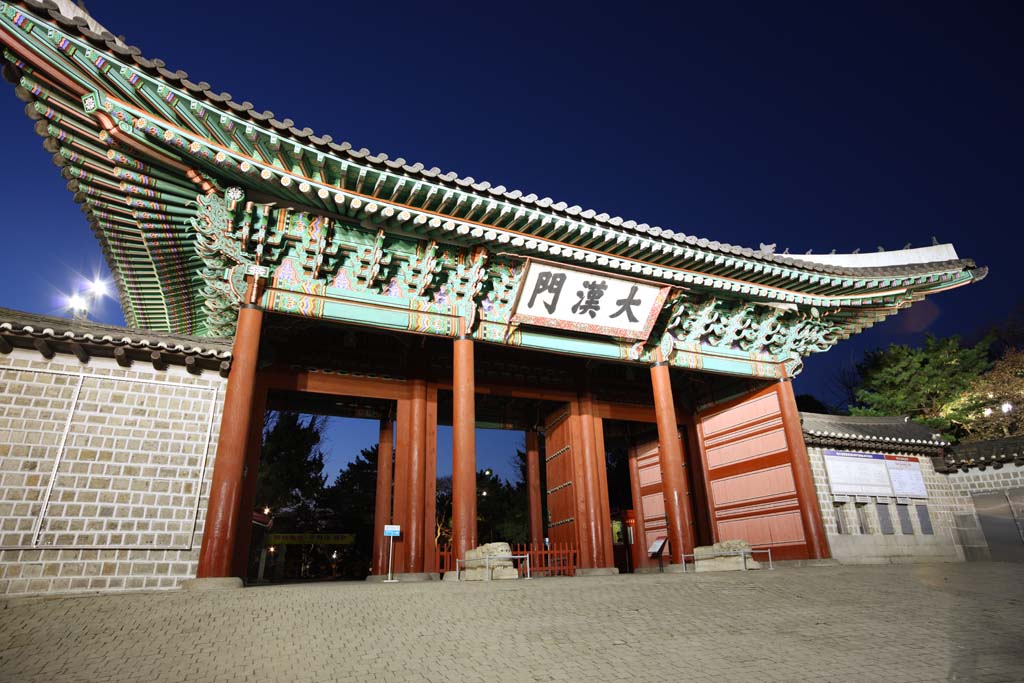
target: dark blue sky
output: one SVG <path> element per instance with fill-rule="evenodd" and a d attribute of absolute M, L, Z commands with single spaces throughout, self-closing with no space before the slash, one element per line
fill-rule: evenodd
<path fill-rule="evenodd" d="M 371 149 L 644 222 L 748 247 L 771 241 L 794 252 L 889 248 L 929 244 L 933 235 L 992 269 L 986 282 L 941 295 L 809 361 L 795 388 L 836 402 L 832 383 L 840 368 L 876 345 L 917 342 L 923 332 L 966 333 L 1003 318 L 1019 299 L 1022 201 L 1024 24 L 1019 3 L 921 3 L 918 8 L 895 3 L 705 3 L 667 8 L 661 3 L 490 3 L 485 11 L 442 3 L 202 2 L 194 0 L 131 6 L 112 0 L 88 0 L 97 20 L 170 67 L 317 131 Z M 71 272 L 91 273 L 101 266 L 99 250 L 9 86 L 0 100 L 0 194 L 4 198 L 3 247 L 7 257 L 0 306 L 58 313 L 57 292 L 71 288 Z M 112 302 L 97 313 L 103 320 L 120 320 Z"/>

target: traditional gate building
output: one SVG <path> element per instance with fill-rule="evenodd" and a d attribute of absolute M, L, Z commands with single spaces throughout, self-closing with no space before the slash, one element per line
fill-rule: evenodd
<path fill-rule="evenodd" d="M 245 561 L 264 410 L 277 404 L 381 419 L 381 457 L 375 525 L 399 522 L 398 569 L 407 573 L 432 572 L 437 424 L 453 426 L 453 541 L 457 557 L 476 544 L 475 426 L 483 423 L 528 431 L 532 538 L 575 545 L 584 572 L 613 567 L 605 456 L 605 435 L 631 433 L 624 425 L 647 425 L 657 438 L 632 448 L 632 489 L 643 540 L 667 536 L 672 564 L 696 544 L 739 537 L 782 558 L 826 558 L 830 552 L 791 384 L 809 354 L 818 353 L 938 291 L 972 283 L 986 274 L 948 245 L 867 254 L 793 255 L 723 244 L 355 148 L 215 90 L 122 42 L 69 1 L 0 2 L 3 70 L 104 251 L 130 330 L 97 330 L 9 315 L 0 343 L 0 381 L 38 392 L 7 414 L 3 491 L 0 552 L 9 565 L 47 572 L 46 555 L 77 563 L 65 583 L 31 586 L 46 577 L 14 576 L 19 590 L 169 585 L 185 577 L 238 577 Z M 102 516 L 103 487 L 124 480 L 141 495 L 158 495 L 187 455 L 174 438 L 146 445 L 133 440 L 171 435 L 178 426 L 189 445 L 189 482 L 147 543 L 120 533 L 152 512 L 144 500 L 109 492 L 115 509 Z M 148 381 L 163 428 L 146 416 L 105 407 L 106 395 L 128 396 Z M 91 447 L 104 415 L 126 421 L 123 443 Z M 118 583 L 90 584 L 89 572 L 110 561 Z M 76 500 L 75 488 L 92 486 L 97 500 Z M 384 571 L 383 543 L 375 551 L 374 574 Z M 137 583 L 136 562 L 155 578 Z M 540 494 L 546 495 L 548 519 L 540 519 Z"/>

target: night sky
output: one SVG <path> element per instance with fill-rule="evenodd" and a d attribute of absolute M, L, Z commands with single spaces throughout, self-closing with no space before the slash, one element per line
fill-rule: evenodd
<path fill-rule="evenodd" d="M 916 9 L 893 3 L 750 3 L 745 6 L 722 2 L 667 9 L 660 3 L 488 3 L 484 10 L 439 3 L 212 2 L 195 0 L 146 4 L 88 0 L 92 15 L 143 52 L 258 107 L 358 146 L 672 230 L 755 248 L 763 241 L 795 253 L 887 249 L 928 245 L 934 236 L 992 270 L 984 282 L 939 295 L 809 361 L 795 389 L 836 403 L 835 376 L 872 347 L 919 341 L 923 333 L 968 334 L 1004 318 L 1021 298 L 1022 205 L 1024 22 L 1020 3 L 924 3 Z M 0 190 L 5 271 L 0 286 L 0 306 L 56 315 L 77 276 L 104 272 L 99 247 L 7 83 L 0 102 Z M 511 476 L 510 458 L 521 434 L 481 433 L 479 463 Z M 375 440 L 375 427 L 364 422 L 332 426 L 329 440 L 334 465 L 353 456 L 344 449 Z M 100 321 L 123 323 L 117 303 L 111 300 L 94 313 Z M 439 450 L 442 472 L 450 440 L 441 435 Z"/>

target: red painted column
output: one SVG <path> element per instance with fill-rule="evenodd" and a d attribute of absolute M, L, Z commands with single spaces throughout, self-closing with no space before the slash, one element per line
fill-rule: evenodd
<path fill-rule="evenodd" d="M 377 473 L 375 501 L 372 574 L 377 575 L 387 574 L 388 544 L 383 535 L 385 525 L 391 523 L 391 512 L 394 430 L 394 424 L 390 415 L 380 421 Z"/>
<path fill-rule="evenodd" d="M 615 566 L 608 486 L 606 449 L 604 435 L 603 419 L 594 414 L 595 410 L 593 400 L 591 396 L 590 405 L 593 417 L 593 429 L 595 444 L 595 468 L 597 475 L 598 528 L 601 536 L 603 551 L 602 561 L 598 566 L 608 568 Z"/>
<path fill-rule="evenodd" d="M 697 442 L 696 421 L 692 415 L 685 418 L 687 442 L 684 457 L 691 480 L 692 501 L 694 526 L 694 545 L 709 545 L 713 544 L 711 528 L 709 499 L 700 448 Z"/>
<path fill-rule="evenodd" d="M 669 525 L 669 541 L 671 545 L 671 564 L 683 563 L 683 553 L 692 553 L 693 545 L 690 503 L 688 497 L 679 435 L 668 364 L 663 360 L 659 351 L 657 355 L 658 360 L 651 367 L 651 374 L 659 442 L 659 450 L 664 498 Z"/>
<path fill-rule="evenodd" d="M 824 529 L 799 415 L 791 382 L 787 379 L 777 383 L 776 389 L 781 411 L 786 439 L 790 449 L 791 465 L 801 514 L 808 552 L 811 559 L 822 559 L 831 557 L 827 538 Z"/>
<path fill-rule="evenodd" d="M 540 489 L 539 436 L 534 430 L 525 433 L 525 441 L 527 468 L 528 509 L 529 525 L 529 536 L 531 545 L 538 548 L 543 547 L 544 531 L 542 516 L 541 493 Z"/>
<path fill-rule="evenodd" d="M 582 472 L 578 472 L 573 484 L 577 496 L 583 495 L 583 506 L 585 518 L 582 524 L 576 521 L 581 534 L 585 534 L 588 543 L 581 544 L 580 559 L 582 568 L 597 568 L 605 566 L 605 535 L 603 531 L 600 478 L 596 439 L 592 397 L 588 394 L 581 394 L 577 402 L 579 409 L 579 425 L 581 452 L 579 461 L 582 466 Z M 582 473 L 582 481 L 578 477 Z"/>
<path fill-rule="evenodd" d="M 431 384 L 427 386 L 426 397 L 425 490 L 424 516 L 423 521 L 424 565 L 424 572 L 435 572 L 439 571 L 436 537 L 436 501 L 437 467 L 436 447 L 437 441 L 437 387 Z"/>
<path fill-rule="evenodd" d="M 424 567 L 424 554 L 423 529 L 425 505 L 426 441 L 426 421 L 427 405 L 425 380 L 416 379 L 411 382 L 412 391 L 410 417 L 410 437 L 408 466 L 409 470 L 408 489 L 408 504 L 405 527 L 402 531 L 405 541 L 406 563 L 405 571 L 413 573 L 421 573 Z"/>
<path fill-rule="evenodd" d="M 395 539 L 393 565 L 395 573 L 406 573 L 405 546 L 407 538 L 407 526 L 409 487 L 409 455 L 411 447 L 411 436 L 410 421 L 412 400 L 407 398 L 397 400 L 395 437 L 396 445 L 393 472 L 393 493 L 391 523 L 401 526 L 401 535 Z"/>
<path fill-rule="evenodd" d="M 453 406 L 452 547 L 454 558 L 463 559 L 466 551 L 477 546 L 477 506 L 475 440 L 475 390 L 474 349 L 472 340 L 463 336 L 454 341 L 453 376 Z"/>
<path fill-rule="evenodd" d="M 263 312 L 257 303 L 258 295 L 256 282 L 250 280 L 246 301 L 240 308 L 233 349 L 231 367 L 224 402 L 216 456 L 201 549 L 197 569 L 197 578 L 216 578 L 231 576 L 235 542 L 239 526 L 239 504 L 241 500 L 247 441 L 251 426 L 256 373 Z"/>
<path fill-rule="evenodd" d="M 263 429 L 266 409 L 267 389 L 260 384 L 258 373 L 254 392 L 251 422 L 246 448 L 246 461 L 243 473 L 243 489 L 239 504 L 239 525 L 235 545 L 232 574 L 247 579 L 252 530 L 251 514 L 261 502 L 255 501 L 256 490 L 261 453 Z"/>

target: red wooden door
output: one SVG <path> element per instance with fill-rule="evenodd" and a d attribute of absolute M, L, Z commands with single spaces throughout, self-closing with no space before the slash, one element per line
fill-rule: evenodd
<path fill-rule="evenodd" d="M 712 525 L 716 541 L 742 539 L 757 548 L 771 548 L 775 559 L 801 559 L 809 556 L 792 466 L 794 449 L 787 439 L 778 392 L 771 387 L 723 405 L 710 408 L 698 415 L 697 427 L 708 490 Z"/>
<path fill-rule="evenodd" d="M 575 486 L 574 456 L 572 444 L 572 423 L 570 406 L 567 404 L 549 415 L 545 421 L 545 462 L 547 487 L 548 537 L 552 544 L 559 543 L 577 545 L 576 497 Z"/>
<path fill-rule="evenodd" d="M 634 461 L 631 465 L 631 474 L 636 478 L 633 483 L 634 501 L 634 512 L 636 519 L 636 542 L 638 547 L 637 567 L 657 566 L 657 561 L 650 558 L 647 550 L 657 538 L 668 536 L 668 522 L 664 498 L 660 460 L 659 443 L 656 439 L 631 447 L 629 457 Z M 669 556 L 666 548 L 665 557 Z"/>

